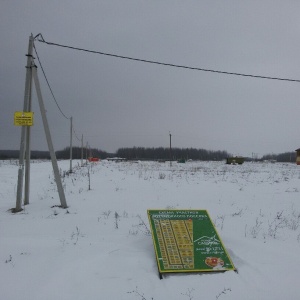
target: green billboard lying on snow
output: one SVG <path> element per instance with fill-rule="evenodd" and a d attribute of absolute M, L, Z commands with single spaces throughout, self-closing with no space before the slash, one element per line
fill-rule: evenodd
<path fill-rule="evenodd" d="M 148 210 L 148 214 L 160 277 L 162 273 L 181 272 L 212 272 L 231 270 L 235 270 L 235 268 L 206 210 Z"/>

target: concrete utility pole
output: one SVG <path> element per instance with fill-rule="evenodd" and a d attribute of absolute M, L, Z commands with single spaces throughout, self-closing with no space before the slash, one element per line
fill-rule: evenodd
<path fill-rule="evenodd" d="M 59 170 L 55 153 L 52 141 L 49 127 L 46 115 L 46 112 L 43 101 L 39 82 L 37 74 L 37 70 L 36 65 L 33 69 L 33 76 L 35 83 L 36 91 L 42 117 L 43 124 L 49 150 L 51 159 L 52 161 L 52 165 L 56 183 L 59 195 L 61 204 L 61 207 L 66 208 L 67 208 L 67 205 L 63 188 L 59 172 Z"/>
<path fill-rule="evenodd" d="M 22 210 L 22 197 L 23 189 L 24 171 L 25 147 L 27 151 L 26 157 L 30 159 L 30 153 L 29 146 L 27 142 L 29 139 L 29 130 L 26 128 L 30 126 L 22 126 L 21 133 L 21 137 L 19 157 L 18 183 L 17 187 L 16 206 L 13 212 L 18 212 Z M 34 39 L 32 33 L 29 39 L 28 52 L 27 57 L 26 74 L 25 85 L 24 100 L 23 111 L 28 112 L 31 95 L 32 70 L 33 60 L 32 54 L 33 50 L 33 43 Z M 29 173 L 25 172 L 28 177 L 26 181 L 26 188 L 25 193 L 26 197 L 25 204 L 29 204 L 29 184 L 30 180 L 29 177 Z M 29 168 L 28 163 L 26 163 L 27 168 L 25 169 L 28 170 Z M 24 144 L 26 139 L 26 145 Z M 26 136 L 27 133 L 27 138 Z"/>
<path fill-rule="evenodd" d="M 170 166 L 172 166 L 172 151 L 171 138 L 172 136 L 170 132 L 169 131 L 170 141 Z"/>
<path fill-rule="evenodd" d="M 88 156 L 89 158 L 88 149 L 89 146 L 87 141 L 86 144 L 86 165 L 88 162 Z"/>
<path fill-rule="evenodd" d="M 70 117 L 70 168 L 69 172 L 72 173 L 72 134 L 73 128 L 72 121 L 72 117 Z"/>
<path fill-rule="evenodd" d="M 81 168 L 83 165 L 83 135 L 82 133 L 81 144 Z"/>
<path fill-rule="evenodd" d="M 31 126 L 26 126 L 26 141 L 25 160 L 25 188 L 24 201 L 24 205 L 28 205 L 29 204 L 30 184 L 30 169 L 31 149 Z M 30 70 L 31 74 L 29 86 L 29 91 L 28 104 L 27 111 L 31 113 L 32 107 L 32 70 Z"/>
<path fill-rule="evenodd" d="M 48 123 L 46 116 L 46 113 L 43 101 L 39 82 L 37 74 L 37 67 L 35 66 L 32 54 L 34 43 L 34 39 L 32 33 L 29 39 L 28 53 L 27 56 L 27 66 L 25 88 L 24 103 L 23 112 L 31 112 L 31 102 L 32 82 L 32 78 L 35 83 L 35 87 L 39 104 L 46 137 L 51 158 L 52 162 L 53 169 L 62 208 L 67 208 L 67 205 L 63 188 L 60 176 L 56 158 L 53 146 Z M 16 207 L 11 211 L 18 212 L 22 210 L 22 196 L 24 173 L 24 168 L 25 148 L 26 150 L 26 167 L 25 190 L 25 195 L 24 204 L 29 204 L 29 190 L 30 162 L 30 130 L 29 126 L 22 126 L 21 137 L 19 161 L 18 181 L 17 190 Z"/>

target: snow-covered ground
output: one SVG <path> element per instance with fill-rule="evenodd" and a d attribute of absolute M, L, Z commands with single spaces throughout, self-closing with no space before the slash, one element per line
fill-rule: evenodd
<path fill-rule="evenodd" d="M 62 177 L 68 208 L 61 209 L 52 170 L 51 162 L 33 161 L 31 165 L 31 179 L 30 202 L 21 213 L 13 214 L 8 209 L 15 207 L 18 167 L 16 161 L 0 161 L 0 298 L 4 300 L 101 299 L 139 299 L 143 300 L 188 299 L 224 300 L 259 299 L 300 299 L 299 279 L 300 252 L 300 167 L 295 164 L 269 163 L 245 163 L 241 165 L 227 165 L 223 162 L 189 162 L 185 164 L 149 162 L 119 162 L 105 161 L 82 167 L 79 161 L 73 161 L 74 173 Z M 154 249 L 146 209 L 207 209 L 238 272 L 168 274 L 159 280 Z M 70 161 L 58 161 L 61 172 L 68 171 Z M 89 184 L 88 169 L 90 173 L 90 191 Z"/>

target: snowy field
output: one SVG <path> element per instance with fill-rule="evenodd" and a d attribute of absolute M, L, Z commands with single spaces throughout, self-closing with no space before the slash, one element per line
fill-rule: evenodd
<path fill-rule="evenodd" d="M 96 164 L 80 167 L 80 161 L 73 161 L 74 172 L 68 176 L 69 161 L 59 161 L 68 208 L 61 209 L 52 170 L 51 162 L 33 161 L 31 165 L 31 177 L 30 204 L 17 214 L 13 214 L 8 210 L 15 207 L 18 167 L 16 161 L 0 161 L 0 296 L 4 300 L 42 300 L 66 299 L 70 300 L 95 299 L 185 300 L 198 299 L 214 300 L 269 299 L 300 299 L 299 277 L 300 255 L 300 167 L 295 164 L 269 163 L 246 163 L 242 165 L 227 165 L 223 162 L 189 162 L 185 164 L 149 162 L 116 162 L 102 161 Z M 238 272 L 168 274 L 159 280 L 154 250 L 146 209 L 207 209 Z M 90 173 L 90 190 L 88 173 Z"/>

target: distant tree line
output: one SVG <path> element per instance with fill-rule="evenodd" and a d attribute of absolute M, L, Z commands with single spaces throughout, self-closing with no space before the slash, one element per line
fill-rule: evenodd
<path fill-rule="evenodd" d="M 0 158 L 1 160 L 12 159 L 19 159 L 19 150 L 0 150 Z M 50 155 L 49 151 L 38 151 L 34 150 L 32 151 L 31 152 L 31 159 L 50 159 Z"/>
<path fill-rule="evenodd" d="M 121 148 L 116 151 L 116 156 L 124 158 L 131 160 L 132 159 L 137 159 L 144 160 L 142 159 L 151 160 L 170 160 L 168 159 L 177 160 L 184 159 L 186 160 L 190 159 L 195 160 L 202 160 L 206 161 L 213 160 L 218 161 L 223 160 L 231 155 L 225 151 L 215 151 L 202 149 L 188 148 L 172 148 L 170 153 L 170 148 L 162 148 L 164 147 L 154 148 L 134 147 L 132 148 Z"/>
<path fill-rule="evenodd" d="M 84 148 L 83 151 L 83 158 L 86 158 L 90 156 L 99 157 L 97 158 L 104 159 L 113 155 L 98 149 L 88 149 Z M 19 159 L 19 150 L 0 150 L 0 158 L 1 160 L 12 159 Z M 31 153 L 31 159 L 50 159 L 50 155 L 49 151 L 40 151 L 32 150 Z M 60 150 L 55 152 L 57 160 L 58 159 L 70 159 L 70 147 L 67 147 L 62 150 Z M 72 158 L 75 159 L 81 159 L 81 154 L 82 152 L 81 147 L 73 147 L 72 150 Z"/>
<path fill-rule="evenodd" d="M 81 159 L 82 154 L 83 154 L 83 158 L 93 157 L 97 157 L 101 159 L 104 159 L 111 156 L 110 154 L 104 151 L 97 149 L 93 148 L 85 148 L 84 147 L 83 152 L 81 147 L 72 147 L 72 158 L 75 159 Z M 70 147 L 67 147 L 62 150 L 56 151 L 56 155 L 57 159 L 69 159 L 70 157 Z"/>
<path fill-rule="evenodd" d="M 135 147 L 131 148 L 119 148 L 116 153 L 110 153 L 97 149 L 83 149 L 83 158 L 91 156 L 103 159 L 115 156 L 131 160 L 135 159 L 146 160 L 169 160 L 171 156 L 173 160 L 187 159 L 208 161 L 212 160 L 219 161 L 223 160 L 232 155 L 225 151 L 215 151 L 202 149 L 188 148 L 172 148 L 171 155 L 170 154 L 170 149 L 162 147 L 154 148 Z M 266 154 L 260 159 L 255 159 L 258 161 L 268 160 L 282 162 L 296 162 L 296 152 L 286 152 L 279 154 Z M 19 150 L 0 150 L 0 160 L 11 159 L 19 159 Z M 31 150 L 31 159 L 50 159 L 50 155 L 49 151 L 41 151 Z M 70 159 L 70 148 L 67 147 L 62 150 L 56 151 L 56 155 L 57 159 Z M 81 147 L 72 147 L 72 159 L 81 159 Z M 248 161 L 254 160 L 251 158 L 244 158 Z"/>
<path fill-rule="evenodd" d="M 296 160 L 296 152 L 284 152 L 286 153 L 276 154 L 269 154 L 265 155 L 260 159 L 263 160 L 273 160 L 279 162 L 295 162 Z"/>

